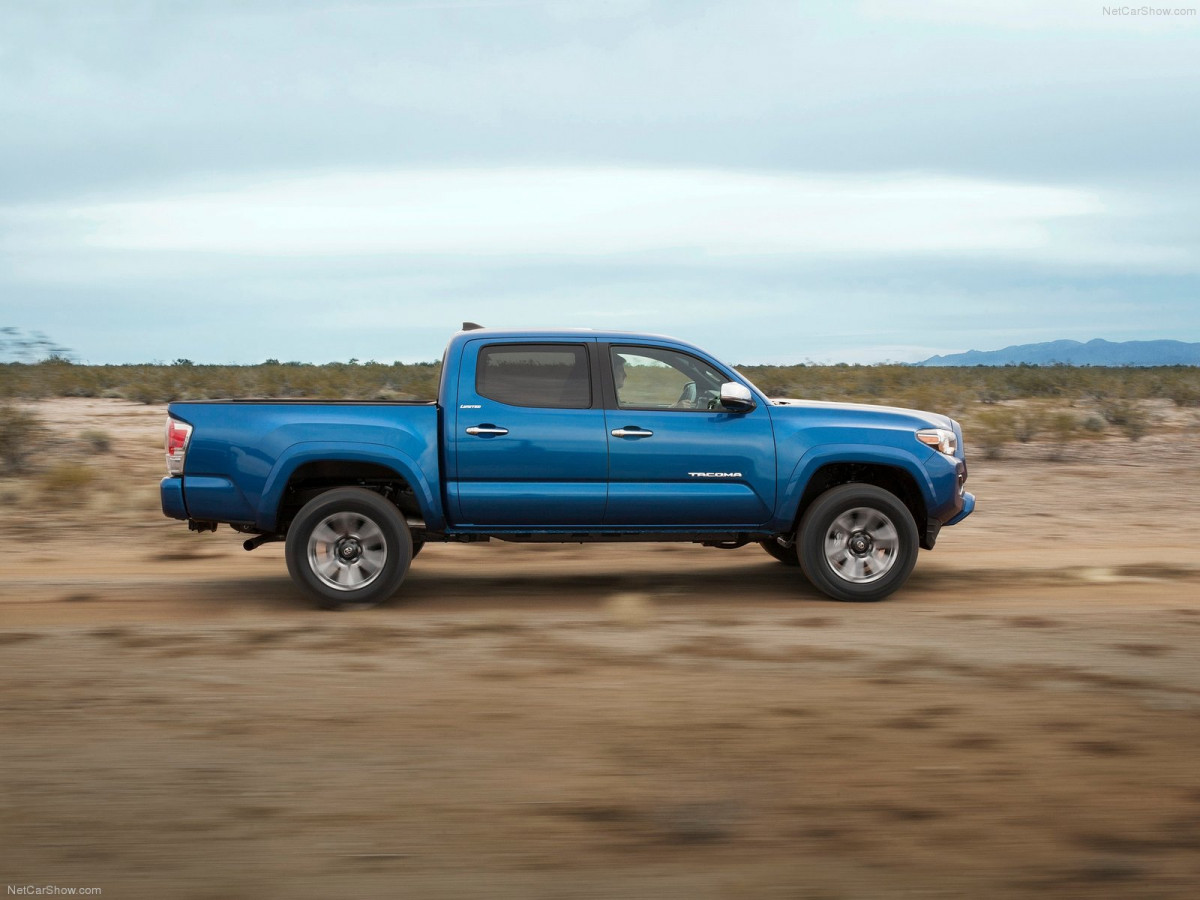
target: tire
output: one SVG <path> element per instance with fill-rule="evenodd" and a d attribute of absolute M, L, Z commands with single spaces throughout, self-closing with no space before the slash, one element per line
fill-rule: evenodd
<path fill-rule="evenodd" d="M 796 537 L 801 568 L 814 587 L 837 601 L 870 602 L 884 599 L 903 585 L 914 567 L 919 547 L 917 528 L 911 513 L 901 500 L 889 492 L 873 485 L 856 483 L 837 486 L 819 496 L 804 514 Z"/>
<path fill-rule="evenodd" d="M 332 489 L 319 495 L 304 506 L 291 524 L 286 538 L 286 559 L 289 572 L 295 583 L 323 609 L 369 608 L 383 602 L 395 593 L 407 573 L 413 554 L 411 534 L 399 511 L 380 495 L 366 489 L 353 487 Z"/>
<path fill-rule="evenodd" d="M 794 542 L 787 546 L 779 543 L 774 537 L 765 541 L 760 542 L 760 546 L 771 556 L 785 565 L 793 567 L 800 565 L 797 546 Z"/>

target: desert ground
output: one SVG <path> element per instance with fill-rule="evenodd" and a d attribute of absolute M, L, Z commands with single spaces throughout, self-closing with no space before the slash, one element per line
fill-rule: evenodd
<path fill-rule="evenodd" d="M 246 554 L 232 530 L 195 536 L 157 510 L 163 409 L 115 400 L 55 399 L 29 405 L 49 426 L 52 459 L 95 473 L 74 486 L 29 477 L 0 479 L 0 662 L 0 885 L 100 889 L 104 898 L 750 898 L 1195 898 L 1200 892 L 1200 411 L 1161 408 L 1147 437 L 1074 442 L 1058 460 L 1036 442 L 1011 447 L 1000 460 L 969 458 L 978 511 L 922 556 L 908 586 L 886 602 L 860 605 L 829 602 L 754 545 L 734 551 L 674 546 L 428 545 L 390 606 L 356 613 L 316 612 L 291 587 L 278 543 Z"/>

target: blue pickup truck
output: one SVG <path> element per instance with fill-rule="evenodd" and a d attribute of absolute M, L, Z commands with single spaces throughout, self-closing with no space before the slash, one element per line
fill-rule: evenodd
<path fill-rule="evenodd" d="M 523 542 L 682 541 L 729 549 L 755 542 L 781 563 L 799 567 L 816 589 L 837 600 L 874 601 L 890 595 L 908 579 L 920 548 L 932 549 L 941 527 L 962 521 L 973 509 L 959 423 L 945 416 L 905 409 L 769 398 L 735 370 L 688 343 L 662 336 L 577 330 L 523 332 L 484 329 L 466 323 L 446 347 L 436 402 L 344 402 L 269 400 L 171 403 L 166 428 L 167 477 L 161 483 L 162 510 L 197 531 L 215 530 L 221 522 L 246 535 L 245 549 L 285 540 L 288 571 L 301 589 L 324 608 L 371 607 L 395 594 L 420 549 L 428 542 L 518 541 Z"/>

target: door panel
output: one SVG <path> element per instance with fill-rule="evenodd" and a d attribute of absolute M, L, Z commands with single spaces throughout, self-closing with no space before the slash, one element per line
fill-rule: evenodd
<path fill-rule="evenodd" d="M 761 408 L 748 414 L 606 410 L 608 431 L 640 429 L 654 433 L 647 437 L 609 437 L 610 486 L 605 525 L 714 526 L 756 526 L 770 519 L 775 501 L 775 467 L 773 433 L 769 419 Z"/>
<path fill-rule="evenodd" d="M 680 526 L 753 527 L 767 522 L 774 512 L 776 486 L 775 447 L 769 411 L 761 406 L 747 413 L 728 412 L 718 407 L 720 384 L 729 377 L 697 357 L 661 347 L 613 346 L 607 358 L 612 367 L 615 402 L 605 411 L 609 445 L 609 497 L 604 524 L 612 526 Z"/>
<path fill-rule="evenodd" d="M 482 340 L 467 343 L 459 377 L 457 409 L 447 412 L 455 451 L 455 472 L 447 488 L 463 525 L 542 528 L 601 524 L 607 491 L 607 446 L 604 415 L 594 397 L 587 344 L 506 344 Z"/>

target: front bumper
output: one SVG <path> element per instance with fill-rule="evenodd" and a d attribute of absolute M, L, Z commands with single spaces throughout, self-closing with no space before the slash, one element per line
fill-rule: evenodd
<path fill-rule="evenodd" d="M 957 524 L 973 512 L 976 502 L 975 497 L 972 493 L 964 491 L 962 498 L 963 502 L 961 510 L 944 524 L 948 526 Z"/>

